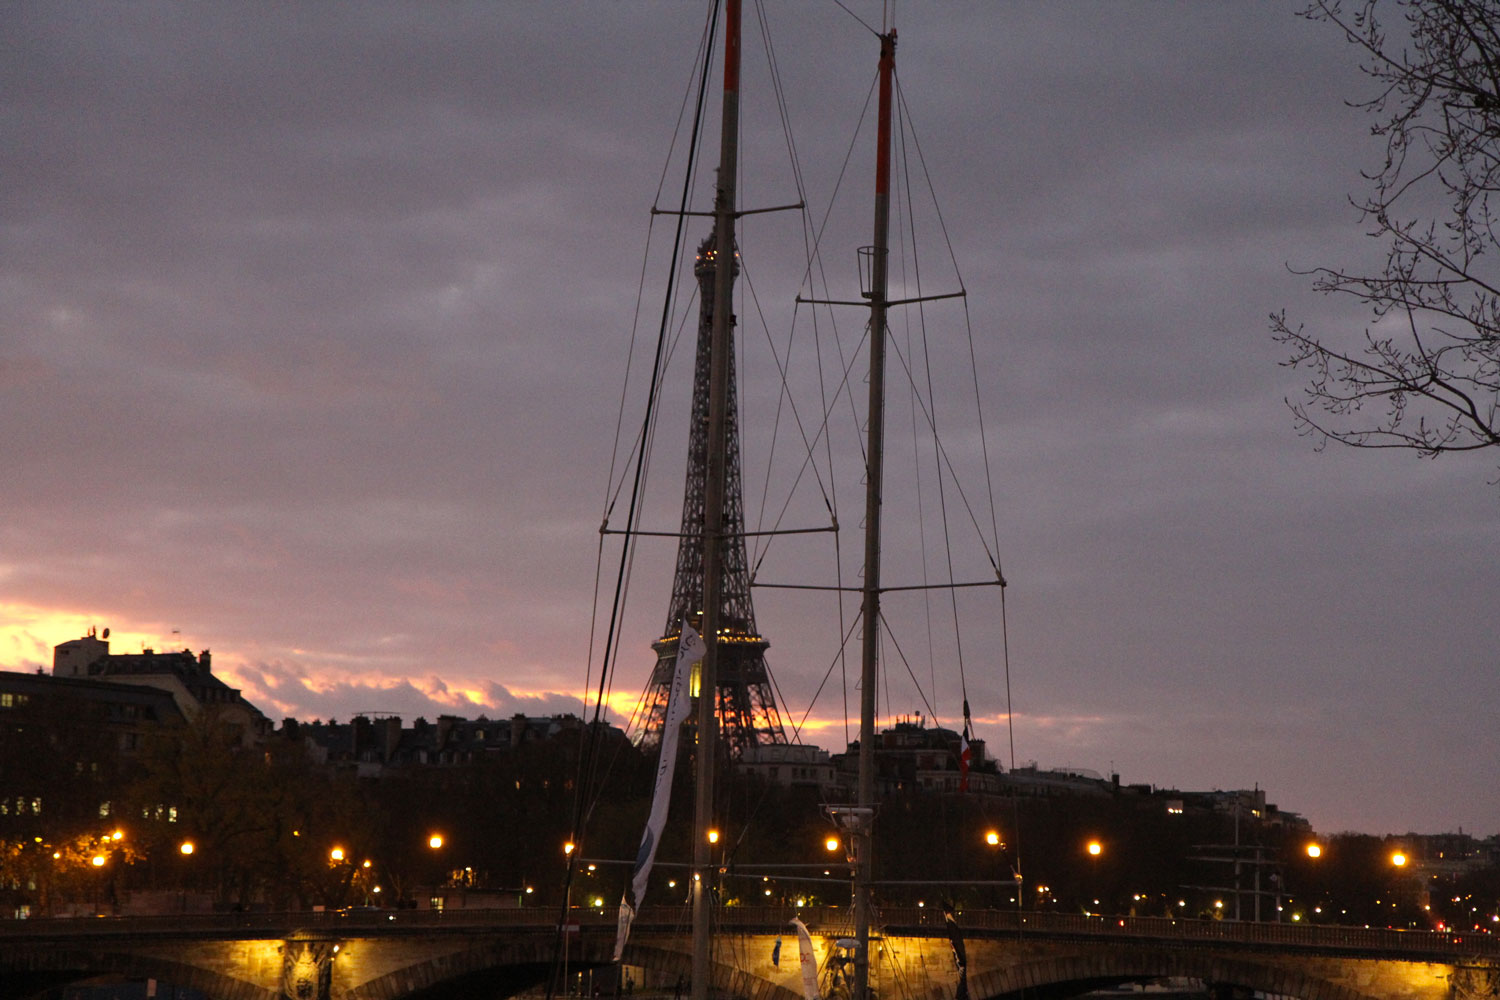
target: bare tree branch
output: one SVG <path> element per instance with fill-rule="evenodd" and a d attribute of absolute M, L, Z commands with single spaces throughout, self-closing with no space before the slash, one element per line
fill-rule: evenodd
<path fill-rule="evenodd" d="M 1339 0 L 1316 0 L 1302 16 L 1336 26 L 1363 54 L 1362 70 L 1381 85 L 1375 97 L 1355 105 L 1373 116 L 1372 132 L 1386 141 L 1380 169 L 1363 175 L 1372 183 L 1366 199 L 1355 202 L 1371 225 L 1370 235 L 1388 243 L 1384 269 L 1378 274 L 1357 274 L 1326 266 L 1305 271 L 1319 292 L 1351 295 L 1369 309 L 1371 320 L 1357 340 L 1349 332 L 1321 338 L 1289 323 L 1284 312 L 1271 315 L 1272 336 L 1290 351 L 1284 365 L 1309 372 L 1301 403 L 1288 402 L 1300 432 L 1315 438 L 1319 449 L 1330 441 L 1361 448 L 1404 448 L 1426 456 L 1500 446 L 1500 239 L 1494 195 L 1500 191 L 1500 0 L 1364 0 L 1347 10 Z M 1390 40 L 1381 19 L 1388 11 L 1403 24 L 1402 39 Z"/>

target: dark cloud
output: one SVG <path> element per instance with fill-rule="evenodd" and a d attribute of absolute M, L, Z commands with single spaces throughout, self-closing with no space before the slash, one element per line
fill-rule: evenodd
<path fill-rule="evenodd" d="M 147 634 L 178 628 L 272 713 L 343 718 L 358 710 L 461 714 L 575 711 L 604 637 L 589 630 L 597 543 L 630 333 L 654 337 L 659 267 L 636 305 L 651 204 L 673 205 L 677 180 L 661 180 L 704 15 L 678 4 L 205 7 L 152 4 L 85 8 L 36 3 L 5 8 L 1 67 L 0 416 L 6 423 L 0 602 L 17 609 L 8 656 L 27 668 L 44 660 L 46 612 Z M 1326 829 L 1500 829 L 1485 762 L 1495 759 L 1493 462 L 1313 452 L 1283 408 L 1299 377 L 1278 367 L 1264 317 L 1281 306 L 1325 329 L 1364 322 L 1349 304 L 1313 296 L 1292 266 L 1378 260 L 1347 201 L 1372 158 L 1355 53 L 1289 6 L 1067 5 L 912 9 L 898 48 L 902 89 L 948 232 L 923 246 L 958 250 L 986 421 L 983 441 L 957 399 L 974 380 L 964 338 L 929 346 L 948 447 L 977 503 L 987 447 L 1000 511 L 1018 756 L 1182 787 L 1261 786 Z M 767 5 L 814 219 L 831 196 L 874 70 L 873 39 L 837 6 Z M 755 306 L 741 317 L 747 495 L 758 514 L 779 383 L 764 342 L 781 339 L 801 267 L 790 217 L 751 216 L 740 236 Z M 833 663 L 815 719 L 841 714 L 833 605 L 767 590 L 756 605 L 789 715 L 800 717 Z M 746 45 L 744 205 L 781 205 L 797 197 L 755 30 Z M 644 684 L 670 583 L 670 543 L 642 550 L 613 693 L 620 704 Z M 1005 681 L 994 604 L 964 596 L 964 683 L 993 750 L 1004 745 Z M 830 290 L 847 295 L 868 229 L 867 157 L 855 152 L 826 243 Z M 686 402 L 680 378 L 664 402 L 646 527 L 676 529 Z M 833 548 L 822 538 L 772 546 L 762 577 L 784 581 Z M 804 425 L 817 426 L 814 342 L 797 340 L 789 367 Z M 882 713 L 926 708 L 890 651 Z M 797 469 L 785 411 L 769 491 L 775 509 Z M 888 480 L 894 525 L 911 516 L 920 459 Z M 926 375 L 902 328 L 891 423 L 912 424 L 901 362 Z M 821 524 L 822 498 L 804 479 L 783 524 Z M 986 555 L 969 540 L 956 548 L 961 579 L 988 573 Z M 921 575 L 916 544 L 892 540 L 891 572 Z M 915 657 L 927 644 L 920 625 L 895 622 L 893 641 Z M 840 504 L 858 496 L 857 449 L 838 471 Z M 958 683 L 936 674 L 935 709 L 952 719 Z M 923 288 L 947 291 L 959 280 L 944 268 L 922 271 Z M 628 441 L 642 404 L 634 386 L 624 396 Z M 825 328 L 817 344 L 828 372 L 839 366 Z M 847 358 L 861 322 L 839 318 Z M 843 512 L 846 555 L 859 514 Z"/>

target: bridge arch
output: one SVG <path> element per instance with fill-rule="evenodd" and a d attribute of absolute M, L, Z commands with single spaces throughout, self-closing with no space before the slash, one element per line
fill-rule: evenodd
<path fill-rule="evenodd" d="M 444 988 L 460 982 L 488 976 L 490 981 L 504 980 L 506 969 L 515 973 L 511 978 L 518 989 L 544 981 L 553 967 L 553 950 L 551 942 L 532 939 L 513 941 L 486 941 L 460 951 L 452 952 L 379 976 L 347 990 L 346 1000 L 393 1000 L 407 996 L 440 995 Z M 726 963 L 716 962 L 711 967 L 714 988 L 747 1000 L 802 1000 L 801 994 Z M 685 982 L 691 973 L 691 954 L 675 948 L 632 942 L 627 948 L 623 961 L 669 980 L 680 975 Z M 601 968 L 612 965 L 612 942 L 580 942 L 569 961 L 572 969 Z"/>
<path fill-rule="evenodd" d="M 453 983 L 490 973 L 508 970 L 518 974 L 518 989 L 531 984 L 530 970 L 536 970 L 535 978 L 543 979 L 551 967 L 552 951 L 550 944 L 534 938 L 516 939 L 490 939 L 457 951 L 447 952 L 371 979 L 347 989 L 344 995 L 348 1000 L 383 1000 L 423 994 Z"/>
<path fill-rule="evenodd" d="M 1304 1000 L 1375 1000 L 1379 998 L 1325 978 L 1279 964 L 1244 959 L 1211 952 L 1187 952 L 1143 947 L 1129 948 L 1092 949 L 1087 953 L 1061 953 L 981 966 L 971 965 L 969 984 L 973 1000 L 1008 1000 L 1023 994 L 1068 995 L 1067 985 L 1076 984 L 1080 992 L 1114 984 L 1165 978 L 1185 978 L 1267 994 L 1294 997 Z M 929 992 L 928 1000 L 946 1000 L 941 990 Z"/>
<path fill-rule="evenodd" d="M 127 980 L 152 979 L 195 990 L 217 1000 L 281 1000 L 279 993 L 200 965 L 133 951 L 89 949 L 55 949 L 33 950 L 22 947 L 14 950 L 0 968 L 23 974 L 53 974 L 52 987 L 69 985 L 104 976 L 115 976 Z M 0 989 L 0 996 L 10 995 Z"/>

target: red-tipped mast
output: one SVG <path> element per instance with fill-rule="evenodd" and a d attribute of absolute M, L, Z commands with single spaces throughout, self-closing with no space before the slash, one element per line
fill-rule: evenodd
<path fill-rule="evenodd" d="M 859 769 L 857 804 L 862 821 L 856 835 L 855 927 L 856 947 L 852 1000 L 867 1000 L 869 975 L 870 884 L 872 875 L 871 829 L 875 799 L 873 746 L 874 740 L 880 605 L 880 521 L 883 467 L 885 336 L 886 327 L 892 97 L 896 36 L 895 30 L 881 36 L 874 229 L 871 261 L 866 503 Z"/>

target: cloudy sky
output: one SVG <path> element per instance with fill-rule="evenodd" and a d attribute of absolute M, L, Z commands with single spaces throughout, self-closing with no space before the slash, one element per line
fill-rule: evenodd
<path fill-rule="evenodd" d="M 6 6 L 0 14 L 0 408 L 5 423 L 0 530 L 0 665 L 17 671 L 49 666 L 52 645 L 107 625 L 116 649 L 212 648 L 216 670 L 273 718 L 579 711 L 589 672 L 596 562 L 623 392 L 628 440 L 644 406 L 640 356 L 655 335 L 670 223 L 657 216 L 643 285 L 651 205 L 672 206 L 679 173 L 657 194 L 705 17 L 701 3 Z M 1499 536 L 1494 458 L 1314 451 L 1286 412 L 1301 377 L 1279 366 L 1266 315 L 1284 307 L 1315 330 L 1358 332 L 1365 318 L 1352 303 L 1316 297 L 1293 268 L 1378 260 L 1348 200 L 1377 161 L 1364 114 L 1345 105 L 1371 91 L 1337 32 L 1295 18 L 1293 4 L 1156 4 L 914 6 L 899 19 L 901 90 L 946 223 L 926 291 L 955 288 L 941 242 L 951 240 L 968 297 L 955 326 L 971 329 L 1007 592 L 1012 734 L 994 596 L 964 597 L 965 685 L 981 735 L 1005 762 L 1071 766 L 1189 790 L 1258 786 L 1322 830 L 1499 832 L 1495 579 Z M 872 35 L 838 6 L 777 2 L 765 6 L 813 218 L 827 207 L 875 69 Z M 810 741 L 840 746 L 845 685 L 835 664 L 837 609 L 762 591 L 756 605 L 788 719 L 808 718 Z M 801 253 L 798 220 L 749 223 L 741 240 L 757 306 L 741 303 L 746 424 L 773 416 L 778 393 L 763 345 L 785 341 Z M 671 543 L 647 544 L 636 563 L 612 700 L 619 723 L 649 672 L 670 589 Z M 746 46 L 746 207 L 796 201 L 785 157 L 753 11 Z M 643 528 L 672 531 L 679 515 L 687 399 L 664 398 Z M 890 652 L 882 714 L 957 716 L 952 661 L 906 670 Z M 764 471 L 800 455 L 746 428 L 746 503 L 757 520 Z M 963 339 L 933 362 L 940 397 L 972 385 Z M 828 248 L 829 293 L 850 298 L 854 258 L 846 244 Z M 858 550 L 859 497 L 840 488 L 842 549 Z M 977 435 L 954 406 L 949 447 L 973 460 Z M 841 190 L 835 207 L 859 213 L 853 239 L 867 242 L 867 195 Z M 803 490 L 783 526 L 813 526 L 821 499 Z M 911 659 L 927 638 L 892 615 L 894 635 Z M 827 551 L 824 535 L 771 550 Z M 672 356 L 679 387 L 691 353 L 685 341 Z M 859 0 L 849 8 L 878 25 L 879 5 Z M 860 322 L 845 315 L 839 334 L 851 350 Z M 893 471 L 892 504 L 917 475 Z"/>

